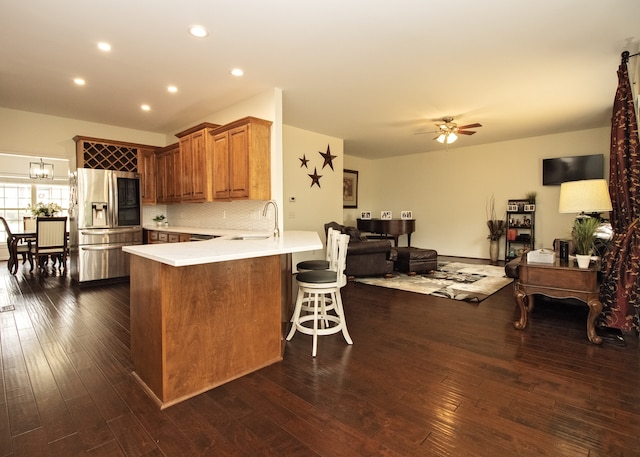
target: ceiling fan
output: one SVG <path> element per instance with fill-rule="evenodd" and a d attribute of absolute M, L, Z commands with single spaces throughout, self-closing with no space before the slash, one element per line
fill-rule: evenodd
<path fill-rule="evenodd" d="M 458 127 L 456 123 L 454 122 L 452 117 L 444 117 L 441 122 L 436 124 L 439 129 L 435 131 L 438 135 L 432 139 L 444 144 L 450 144 L 454 142 L 458 139 L 458 135 L 462 134 L 465 135 L 472 135 L 477 132 L 468 129 L 483 127 L 479 122 Z M 419 132 L 422 133 L 432 133 L 430 132 Z"/>

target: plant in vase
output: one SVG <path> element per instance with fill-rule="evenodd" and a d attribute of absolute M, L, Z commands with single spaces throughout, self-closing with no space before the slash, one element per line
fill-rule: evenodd
<path fill-rule="evenodd" d="M 499 239 L 505 234 L 506 228 L 506 220 L 498 220 L 495 211 L 495 201 L 492 195 L 487 213 L 488 220 L 487 221 L 487 226 L 490 232 L 487 238 L 490 240 L 490 259 L 492 263 L 497 263 L 499 252 Z"/>
<path fill-rule="evenodd" d="M 161 214 L 162 215 L 156 215 L 153 219 L 156 223 L 157 226 L 162 226 L 165 221 L 166 217 L 165 216 Z"/>
<path fill-rule="evenodd" d="M 598 219 L 590 217 L 578 217 L 574 222 L 572 233 L 572 237 L 575 245 L 576 253 L 576 259 L 580 268 L 588 268 L 593 250 L 596 237 L 596 230 L 599 226 L 600 222 Z"/>
<path fill-rule="evenodd" d="M 54 217 L 57 213 L 62 211 L 61 207 L 55 203 L 46 203 L 38 202 L 33 207 L 30 203 L 27 208 L 32 214 L 35 217 Z"/>

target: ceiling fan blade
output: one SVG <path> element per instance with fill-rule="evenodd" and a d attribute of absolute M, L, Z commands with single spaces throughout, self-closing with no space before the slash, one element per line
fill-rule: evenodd
<path fill-rule="evenodd" d="M 478 123 L 474 123 L 474 124 L 465 125 L 457 128 L 460 130 L 462 129 L 475 128 L 482 127 L 482 125 Z"/>
<path fill-rule="evenodd" d="M 458 134 L 468 135 L 472 135 L 476 133 L 475 131 L 459 130 L 458 129 Z"/>

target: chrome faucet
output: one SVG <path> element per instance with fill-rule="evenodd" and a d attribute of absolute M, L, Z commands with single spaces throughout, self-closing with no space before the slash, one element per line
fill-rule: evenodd
<path fill-rule="evenodd" d="M 274 208 L 275 217 L 274 218 L 274 223 L 273 236 L 277 238 L 278 237 L 280 236 L 279 228 L 278 223 L 278 208 L 277 204 L 275 200 L 271 200 L 267 201 L 263 209 L 262 215 L 265 217 L 267 216 L 267 210 L 269 205 L 271 204 Z"/>

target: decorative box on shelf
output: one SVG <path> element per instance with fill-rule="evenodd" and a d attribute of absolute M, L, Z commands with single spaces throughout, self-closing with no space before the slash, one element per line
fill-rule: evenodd
<path fill-rule="evenodd" d="M 537 250 L 532 250 L 527 253 L 527 262 L 533 263 L 537 263 L 552 264 L 555 262 L 555 253 L 553 250 L 545 249 L 539 249 Z"/>

